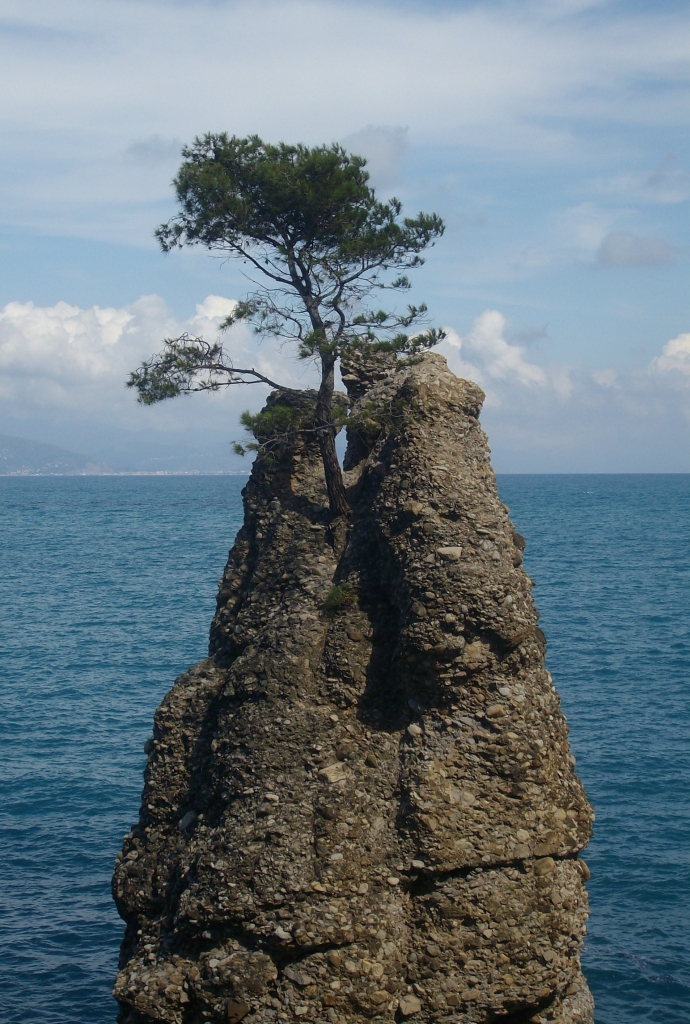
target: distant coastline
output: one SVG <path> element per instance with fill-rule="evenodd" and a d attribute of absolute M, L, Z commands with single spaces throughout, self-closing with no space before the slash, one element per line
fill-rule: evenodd
<path fill-rule="evenodd" d="M 58 446 L 11 435 L 0 435 L 0 477 L 9 478 L 45 477 L 130 476 L 248 476 L 250 470 L 127 470 L 116 470 L 106 463 L 85 454 L 68 450 Z"/>
<path fill-rule="evenodd" d="M 6 472 L 0 471 L 0 478 L 79 477 L 155 477 L 208 476 L 249 477 L 249 471 L 212 471 L 208 470 L 174 471 L 115 471 L 85 470 L 81 471 L 62 472 L 20 471 Z"/>

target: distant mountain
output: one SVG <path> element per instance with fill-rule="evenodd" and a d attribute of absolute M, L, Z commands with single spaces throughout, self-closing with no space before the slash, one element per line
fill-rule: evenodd
<path fill-rule="evenodd" d="M 0 476 L 88 475 L 111 472 L 108 466 L 95 461 L 84 455 L 66 450 L 57 446 L 12 436 L 0 435 Z"/>

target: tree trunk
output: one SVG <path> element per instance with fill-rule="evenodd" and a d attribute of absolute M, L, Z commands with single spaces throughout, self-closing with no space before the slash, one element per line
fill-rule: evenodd
<path fill-rule="evenodd" d="M 319 445 L 323 463 L 330 509 L 334 515 L 349 515 L 350 509 L 346 495 L 340 466 L 338 462 L 335 444 L 336 434 L 332 414 L 334 387 L 334 369 L 335 361 L 322 357 L 322 378 L 317 398 L 316 412 L 319 429 L 318 435 Z"/>

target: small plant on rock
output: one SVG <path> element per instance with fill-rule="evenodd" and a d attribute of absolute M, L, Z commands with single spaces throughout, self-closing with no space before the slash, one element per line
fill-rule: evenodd
<path fill-rule="evenodd" d="M 357 601 L 357 594 L 355 588 L 348 582 L 343 583 L 332 587 L 324 603 L 324 610 L 327 615 L 331 617 L 341 610 L 355 605 Z"/>

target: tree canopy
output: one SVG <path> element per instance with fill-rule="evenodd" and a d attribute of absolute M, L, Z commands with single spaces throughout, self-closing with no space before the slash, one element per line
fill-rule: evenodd
<path fill-rule="evenodd" d="M 180 212 L 155 233 L 164 252 L 195 244 L 243 260 L 256 287 L 221 325 L 224 330 L 241 320 L 252 324 L 257 335 L 293 340 L 302 358 L 315 359 L 321 371 L 314 422 L 324 466 L 330 506 L 335 515 L 349 511 L 335 448 L 334 371 L 337 360 L 359 349 L 409 355 L 434 345 L 444 337 L 439 329 L 420 329 L 428 322 L 426 305 L 383 309 L 373 304 L 373 296 L 387 290 L 405 293 L 411 286 L 406 272 L 424 264 L 422 254 L 444 231 L 443 221 L 433 213 L 402 218 L 402 205 L 396 198 L 381 202 L 370 184 L 365 160 L 336 145 L 309 147 L 303 145 L 267 144 L 256 136 L 241 138 L 224 134 L 207 134 L 182 151 L 184 161 L 174 181 Z M 141 403 L 150 404 L 190 391 L 213 390 L 233 384 L 259 382 L 284 391 L 290 391 L 251 368 L 237 368 L 225 354 L 222 343 L 186 336 L 165 340 L 163 350 L 132 373 L 127 384 L 138 391 Z"/>

